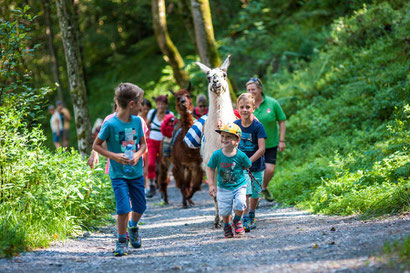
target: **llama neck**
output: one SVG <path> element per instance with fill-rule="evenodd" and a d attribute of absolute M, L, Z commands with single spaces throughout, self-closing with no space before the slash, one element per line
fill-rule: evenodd
<path fill-rule="evenodd" d="M 180 120 L 182 129 L 185 135 L 186 133 L 193 124 L 193 115 L 186 112 L 179 112 L 180 116 Z"/>
<path fill-rule="evenodd" d="M 232 103 L 230 96 L 229 89 L 224 92 L 219 96 L 212 92 L 209 92 L 210 101 L 209 112 L 209 116 L 212 120 L 216 121 L 220 120 L 224 123 L 231 122 L 235 119 L 234 118 Z"/>

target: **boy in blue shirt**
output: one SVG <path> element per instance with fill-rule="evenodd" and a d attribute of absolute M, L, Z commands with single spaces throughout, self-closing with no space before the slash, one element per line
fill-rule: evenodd
<path fill-rule="evenodd" d="M 217 132 L 221 134 L 221 138 L 222 148 L 214 152 L 208 162 L 206 171 L 209 185 L 209 192 L 211 196 L 217 196 L 219 212 L 223 219 L 224 225 L 224 236 L 227 238 L 233 238 L 232 225 L 237 235 L 241 236 L 245 233 L 241 219 L 243 212 L 246 207 L 246 198 L 247 180 L 244 174 L 244 169 L 248 169 L 251 165 L 251 161 L 246 154 L 237 149 L 241 136 L 241 129 L 234 123 L 223 125 Z M 215 189 L 216 183 L 214 179 L 215 175 L 215 169 L 217 169 L 217 190 Z M 231 226 L 232 204 L 234 209 L 234 217 Z"/>
<path fill-rule="evenodd" d="M 146 141 L 144 135 L 140 117 L 131 114 L 137 113 L 141 106 L 144 91 L 136 85 L 129 83 L 122 83 L 115 89 L 115 100 L 118 107 L 116 115 L 104 123 L 97 137 L 94 142 L 93 149 L 104 156 L 110 158 L 109 176 L 111 178 L 116 202 L 118 234 L 118 240 L 116 244 L 115 256 L 128 255 L 128 241 L 126 237 L 127 225 L 131 244 L 135 248 L 141 247 L 141 239 L 138 233 L 138 222 L 146 208 L 146 203 L 144 187 L 143 166 L 143 160 L 140 158 L 146 149 Z M 129 159 L 124 155 L 125 147 L 131 143 L 134 153 L 133 159 Z M 131 171 L 124 171 L 124 167 L 128 164 L 132 166 Z M 101 145 L 105 140 L 107 144 L 107 150 Z M 131 210 L 131 219 L 128 224 L 128 215 Z"/>
<path fill-rule="evenodd" d="M 247 192 L 247 207 L 244 213 L 243 224 L 245 232 L 248 232 L 252 229 L 256 228 L 255 221 L 255 211 L 260 198 L 261 186 L 263 183 L 264 171 L 266 167 L 264 158 L 265 148 L 265 141 L 267 135 L 262 124 L 257 120 L 253 114 L 255 110 L 255 100 L 253 95 L 249 93 L 243 93 L 238 97 L 237 102 L 238 110 L 242 118 L 233 122 L 238 125 L 242 130 L 242 134 L 239 146 L 239 150 L 243 151 L 250 159 L 252 163 L 250 170 L 251 174 L 258 181 L 251 181 L 248 174 L 245 175 L 249 178 Z"/>

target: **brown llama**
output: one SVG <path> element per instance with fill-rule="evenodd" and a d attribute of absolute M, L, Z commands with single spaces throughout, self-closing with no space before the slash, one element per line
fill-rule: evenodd
<path fill-rule="evenodd" d="M 168 158 L 173 165 L 172 172 L 177 186 L 180 190 L 182 195 L 182 202 L 183 208 L 187 208 L 190 205 L 195 205 L 191 199 L 196 191 L 200 190 L 204 173 L 201 167 L 202 159 L 199 150 L 190 149 L 182 140 L 193 123 L 193 107 L 190 92 L 191 86 L 189 85 L 187 89 L 182 89 L 175 93 L 171 89 L 170 91 L 176 98 L 176 109 L 180 116 L 180 118 L 174 130 L 173 137 L 175 139 L 171 148 L 171 153 L 170 158 L 163 157 L 159 178 L 160 190 L 162 194 L 164 202 L 168 204 L 167 188 L 168 184 L 166 179 L 169 166 Z M 174 135 L 178 132 L 177 136 Z"/>

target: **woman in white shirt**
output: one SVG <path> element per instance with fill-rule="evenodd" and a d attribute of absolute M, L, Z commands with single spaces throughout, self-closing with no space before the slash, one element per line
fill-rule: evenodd
<path fill-rule="evenodd" d="M 160 150 L 160 145 L 163 138 L 161 131 L 161 124 L 166 114 L 171 113 L 167 108 L 168 104 L 167 96 L 163 95 L 160 95 L 155 98 L 156 108 L 149 111 L 147 117 L 147 124 L 150 129 L 149 136 L 147 140 L 148 148 L 148 178 L 150 182 L 150 188 L 146 194 L 147 197 L 150 198 L 154 196 L 156 192 L 155 177 L 156 179 L 156 167 L 157 159 L 159 162 Z"/>

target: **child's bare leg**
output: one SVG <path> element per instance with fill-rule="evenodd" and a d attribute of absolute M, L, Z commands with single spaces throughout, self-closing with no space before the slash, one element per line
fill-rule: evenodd
<path fill-rule="evenodd" d="M 249 199 L 249 195 L 246 195 L 246 208 L 243 212 L 243 215 L 247 215 L 249 212 L 249 208 L 250 204 Z"/>
<path fill-rule="evenodd" d="M 229 224 L 231 219 L 231 215 L 227 216 L 223 216 L 222 219 L 223 217 L 223 221 L 225 224 Z"/>
<path fill-rule="evenodd" d="M 125 214 L 119 214 L 117 220 L 118 230 L 118 234 L 121 235 L 125 235 L 127 227 L 129 214 L 127 213 Z"/>
<path fill-rule="evenodd" d="M 142 214 L 134 212 L 133 210 L 131 213 L 131 218 L 134 223 L 137 223 L 140 219 L 142 216 Z"/>
<path fill-rule="evenodd" d="M 244 211 L 236 210 L 235 209 L 235 214 L 240 217 L 244 214 Z"/>
<path fill-rule="evenodd" d="M 259 198 L 250 198 L 250 210 L 254 212 L 256 209 L 258 204 Z M 248 208 L 247 209 L 248 211 Z"/>

